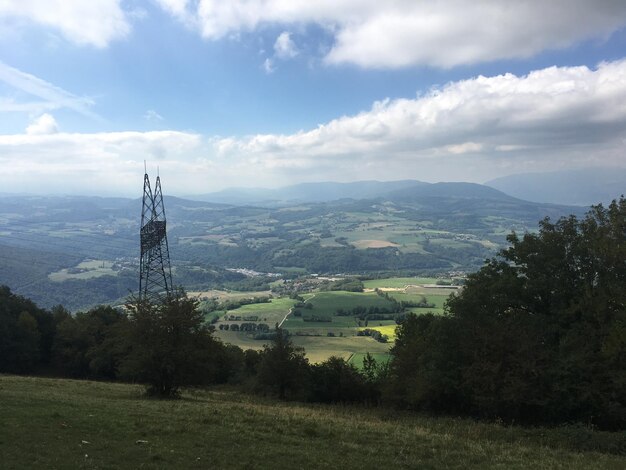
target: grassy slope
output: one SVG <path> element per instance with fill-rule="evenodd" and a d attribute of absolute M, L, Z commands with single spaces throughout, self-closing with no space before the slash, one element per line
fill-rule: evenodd
<path fill-rule="evenodd" d="M 178 401 L 143 400 L 139 386 L 64 380 L 0 376 L 0 451 L 3 469 L 40 468 L 168 468 L 322 468 L 371 469 L 390 468 L 579 468 L 625 468 L 626 458 L 614 453 L 625 450 L 623 435 L 593 432 L 574 428 L 528 430 L 447 418 L 428 418 L 395 414 L 389 411 L 337 406 L 318 406 L 282 403 L 234 393 L 211 391 L 189 391 Z"/>

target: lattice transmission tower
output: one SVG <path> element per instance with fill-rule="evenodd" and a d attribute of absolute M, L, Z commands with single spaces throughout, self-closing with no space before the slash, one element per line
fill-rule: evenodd
<path fill-rule="evenodd" d="M 160 180 L 160 176 L 157 175 L 154 194 L 151 190 L 149 178 L 146 170 L 144 177 L 144 183 L 140 238 L 141 253 L 140 264 L 140 284 L 139 299 L 153 303 L 157 303 L 161 301 L 172 293 L 171 271 L 166 230 L 166 219 Z"/>

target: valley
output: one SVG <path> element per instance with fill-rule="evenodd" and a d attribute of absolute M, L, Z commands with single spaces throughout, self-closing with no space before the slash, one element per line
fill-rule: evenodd
<path fill-rule="evenodd" d="M 536 231 L 536 220 L 583 212 L 582 208 L 532 203 L 516 199 L 486 186 L 466 183 L 428 183 L 404 181 L 386 183 L 310 184 L 259 200 L 259 204 L 240 205 L 166 197 L 169 248 L 174 282 L 198 298 L 207 322 L 213 323 L 217 337 L 243 348 L 261 349 L 270 337 L 268 331 L 280 324 L 315 362 L 336 355 L 356 364 L 366 351 L 385 359 L 393 342 L 397 322 L 410 312 L 442 314 L 444 302 L 459 285 L 441 285 L 455 280 L 461 285 L 464 274 L 473 271 L 506 244 L 506 236 L 513 231 L 520 233 Z M 48 308 L 60 304 L 73 311 L 84 310 L 99 304 L 123 305 L 138 286 L 139 217 L 140 201 L 125 198 L 2 196 L 0 208 L 0 283 Z"/>

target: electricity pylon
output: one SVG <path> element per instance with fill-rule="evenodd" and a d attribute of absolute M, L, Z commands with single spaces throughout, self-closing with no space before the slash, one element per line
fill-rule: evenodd
<path fill-rule="evenodd" d="M 160 179 L 157 175 L 154 194 L 151 189 L 147 171 L 144 176 L 144 185 L 141 224 L 140 235 L 140 243 L 141 249 L 139 299 L 157 304 L 172 293 L 171 271 L 166 230 L 166 220 Z"/>

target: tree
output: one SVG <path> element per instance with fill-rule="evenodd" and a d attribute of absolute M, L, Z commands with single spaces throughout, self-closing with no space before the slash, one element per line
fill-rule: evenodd
<path fill-rule="evenodd" d="M 0 286 L 0 372 L 21 373 L 31 372 L 42 363 L 42 359 L 49 351 L 49 337 L 48 330 L 51 323 L 51 317 L 49 313 L 38 308 L 33 302 L 18 295 L 13 294 L 7 286 Z M 43 329 L 45 335 L 41 334 Z"/>
<path fill-rule="evenodd" d="M 571 215 L 554 223 L 547 218 L 540 222 L 538 233 L 527 233 L 521 238 L 513 233 L 507 238 L 511 245 L 474 274 L 470 275 L 463 290 L 446 303 L 447 315 L 442 317 L 408 315 L 399 327 L 396 343 L 392 351 L 390 396 L 409 406 L 475 414 L 529 422 L 560 422 L 578 420 L 610 428 L 623 427 L 626 423 L 626 257 L 626 201 L 623 197 L 606 207 L 594 206 L 582 221 Z"/>
<path fill-rule="evenodd" d="M 63 309 L 56 307 L 54 317 L 58 322 L 52 350 L 56 368 L 65 375 L 80 378 L 96 378 L 113 379 L 117 378 L 120 364 L 123 356 L 127 353 L 127 345 L 125 338 L 128 322 L 127 316 L 122 312 L 109 306 L 98 306 L 86 312 L 80 312 L 73 316 L 69 315 Z"/>
<path fill-rule="evenodd" d="M 305 357 L 304 349 L 293 344 L 289 338 L 287 331 L 277 326 L 271 344 L 265 345 L 258 364 L 257 381 L 260 388 L 277 394 L 280 399 L 294 397 L 305 389 L 308 370 L 308 361 Z"/>
<path fill-rule="evenodd" d="M 342 358 L 332 356 L 325 361 L 311 366 L 311 375 L 310 400 L 329 403 L 348 402 L 357 402 L 366 401 L 369 397 L 365 376 L 358 371 L 354 366 L 348 363 Z"/>
<path fill-rule="evenodd" d="M 221 344 L 213 338 L 210 327 L 204 323 L 203 314 L 198 308 L 198 301 L 187 297 L 182 289 L 175 292 L 161 303 L 156 304 L 132 298 L 127 304 L 130 323 L 129 336 L 130 352 L 121 365 L 123 376 L 147 383 L 147 394 L 169 398 L 178 396 L 181 386 L 209 383 L 216 374 L 216 367 L 212 361 Z"/>

